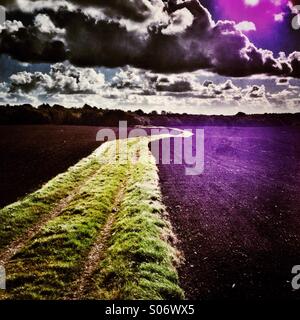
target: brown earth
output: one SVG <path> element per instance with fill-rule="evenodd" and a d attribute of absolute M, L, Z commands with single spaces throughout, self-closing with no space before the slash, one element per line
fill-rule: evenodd
<path fill-rule="evenodd" d="M 198 176 L 185 176 L 184 165 L 159 165 L 163 196 L 164 201 L 168 208 L 172 224 L 181 242 L 180 247 L 187 261 L 180 269 L 181 284 L 190 299 L 208 300 L 241 299 L 300 299 L 300 291 L 293 291 L 291 284 L 292 277 L 291 270 L 294 265 L 300 265 L 300 130 L 295 128 L 249 128 L 205 127 L 205 172 Z"/>
<path fill-rule="evenodd" d="M 180 241 L 180 247 L 187 261 L 180 269 L 181 284 L 185 290 L 188 298 L 204 300 L 247 299 L 300 299 L 300 291 L 293 291 L 290 284 L 292 277 L 291 270 L 294 265 L 300 265 L 300 144 L 300 128 L 273 127 L 263 128 L 205 127 L 205 172 L 198 176 L 185 176 L 184 165 L 159 165 L 163 196 L 169 212 L 171 221 Z M 37 189 L 44 183 L 88 155 L 100 145 L 95 140 L 98 127 L 34 125 L 36 126 L 0 126 L 0 206 L 4 206 Z"/>
<path fill-rule="evenodd" d="M 0 208 L 15 201 L 26 194 L 36 190 L 43 184 L 58 174 L 63 172 L 96 149 L 101 144 L 96 139 L 96 134 L 99 128 L 88 126 L 69 126 L 35 125 L 30 125 L 26 126 L 0 126 Z"/>

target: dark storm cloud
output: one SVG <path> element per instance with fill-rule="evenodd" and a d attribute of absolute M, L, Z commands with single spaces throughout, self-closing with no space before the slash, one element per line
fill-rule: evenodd
<path fill-rule="evenodd" d="M 181 75 L 167 75 L 157 74 L 150 72 L 135 69 L 128 67 L 118 72 L 112 80 L 110 86 L 113 88 L 121 89 L 141 90 L 147 94 L 154 94 L 158 92 L 189 92 L 194 90 L 196 80 L 194 76 L 189 74 Z"/>
<path fill-rule="evenodd" d="M 15 4 L 15 0 L 0 0 L 0 5 L 5 6 L 9 6 L 10 5 Z"/>
<path fill-rule="evenodd" d="M 292 69 L 292 76 L 297 77 L 299 77 L 300 75 L 300 52 L 293 52 L 289 57 L 290 64 Z"/>
<path fill-rule="evenodd" d="M 272 52 L 258 49 L 251 43 L 246 36 L 236 29 L 233 22 L 223 21 L 214 24 L 208 11 L 195 0 L 191 1 L 192 7 L 187 5 L 187 10 L 178 12 L 168 18 L 167 14 L 163 12 L 159 1 L 138 0 L 132 1 L 119 0 L 101 1 L 92 0 L 86 1 L 72 0 L 81 6 L 73 10 L 69 10 L 64 7 L 58 9 L 33 9 L 31 21 L 28 17 L 28 13 L 24 14 L 24 25 L 17 30 L 5 28 L 0 34 L 0 51 L 22 61 L 41 61 L 54 62 L 68 60 L 73 64 L 79 66 L 99 66 L 114 67 L 128 65 L 160 72 L 177 72 L 190 71 L 198 69 L 209 69 L 223 75 L 234 76 L 244 76 L 263 73 L 278 75 L 300 77 L 300 72 L 299 68 L 300 60 L 299 54 L 295 53 L 284 59 L 274 59 Z M 177 32 L 177 25 L 188 19 L 191 11 L 194 15 L 192 24 Z M 100 18 L 94 16 L 85 10 L 87 6 L 98 6 L 91 10 L 95 13 L 104 8 L 105 17 Z M 51 17 L 37 24 L 34 16 L 41 12 Z M 22 12 L 15 11 L 9 15 L 11 20 L 14 16 L 22 21 Z M 49 20 L 53 23 L 51 32 L 47 31 Z M 114 19 L 107 17 L 107 9 L 111 12 Z M 126 19 L 126 23 L 118 19 L 118 15 Z M 56 30 L 64 30 L 63 34 Z M 152 8 L 156 8 L 155 14 Z"/>
<path fill-rule="evenodd" d="M 130 19 L 137 21 L 143 21 L 150 17 L 151 13 L 149 7 L 152 1 L 144 0 L 146 1 L 136 0 L 127 1 L 125 0 L 71 0 L 71 2 L 79 4 L 82 6 L 93 6 L 103 8 L 105 9 L 105 13 L 112 16 L 118 14 Z"/>
<path fill-rule="evenodd" d="M 20 28 L 18 31 L 11 33 L 3 31 L 0 37 L 0 44 L 1 52 L 9 55 L 21 61 L 32 62 L 53 62 L 64 61 L 67 57 L 67 53 L 63 42 L 58 40 L 53 39 L 51 35 L 40 32 L 36 27 L 29 27 L 27 28 Z"/>
<path fill-rule="evenodd" d="M 156 0 L 95 0 L 69 0 L 65 2 L 74 4 L 84 8 L 89 7 L 101 8 L 109 16 L 120 16 L 140 22 L 145 20 L 150 17 L 151 13 L 152 2 L 159 2 Z M 16 2 L 13 0 L 4 0 L 6 1 L 0 1 L 0 5 L 3 2 L 3 5 L 10 4 Z M 57 3 L 63 1 L 57 0 L 52 0 L 53 6 Z M 31 0 L 30 3 L 36 3 L 41 2 L 41 0 Z"/>
<path fill-rule="evenodd" d="M 110 67 L 116 67 L 131 64 L 133 65 L 137 63 L 145 49 L 147 39 L 143 39 L 137 32 L 131 32 L 127 31 L 126 27 L 120 25 L 120 23 L 101 20 L 97 22 L 92 18 L 86 16 L 79 12 L 70 13 L 66 12 L 59 17 L 61 23 L 66 30 L 66 40 L 70 52 L 69 57 L 70 61 L 76 65 L 85 66 L 95 66 L 100 65 Z M 67 20 L 67 24 L 63 23 Z"/>

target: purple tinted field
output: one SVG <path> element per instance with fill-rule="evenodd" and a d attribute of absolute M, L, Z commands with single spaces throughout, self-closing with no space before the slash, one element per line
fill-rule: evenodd
<path fill-rule="evenodd" d="M 300 135 L 300 130 L 296 128 L 245 128 L 205 127 L 205 172 L 199 176 L 186 176 L 183 165 L 159 165 L 164 201 L 168 207 L 171 220 L 181 242 L 180 246 L 186 256 L 186 264 L 180 269 L 181 283 L 187 293 L 188 298 L 209 300 L 214 299 L 275 298 L 300 298 L 300 293 L 292 290 L 290 282 L 292 278 L 291 270 L 294 265 L 300 264 Z"/>

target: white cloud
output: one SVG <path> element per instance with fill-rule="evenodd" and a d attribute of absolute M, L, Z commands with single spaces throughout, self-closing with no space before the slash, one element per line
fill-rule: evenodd
<path fill-rule="evenodd" d="M 201 81 L 198 72 L 166 75 L 141 70 L 129 67 L 120 69 L 112 80 L 107 83 L 102 73 L 89 68 L 77 68 L 63 64 L 54 64 L 49 74 L 38 72 L 22 72 L 11 76 L 11 84 L 3 82 L 0 86 L 0 102 L 4 104 L 8 103 L 12 104 L 29 103 L 36 105 L 46 102 L 50 104 L 56 103 L 70 107 L 76 107 L 88 104 L 104 108 L 131 110 L 142 109 L 147 112 L 155 111 L 162 111 L 213 114 L 234 114 L 240 111 L 248 113 L 279 112 L 300 112 L 299 95 L 299 88 L 286 85 L 282 91 L 282 86 L 276 86 L 273 79 L 274 87 L 278 89 L 273 92 L 266 89 L 265 85 L 251 85 L 241 86 L 238 79 L 228 79 L 215 84 L 216 78 L 209 77 L 210 80 Z"/>
<path fill-rule="evenodd" d="M 32 92 L 37 91 L 41 93 L 45 92 L 49 94 L 57 93 L 74 94 L 84 93 L 89 94 L 96 94 L 103 88 L 105 81 L 103 73 L 98 72 L 91 68 L 79 68 L 69 65 L 59 63 L 54 65 L 53 65 L 49 74 L 39 72 L 31 73 L 25 71 L 15 74 L 10 77 L 11 82 L 10 91 L 15 92 Z"/>
<path fill-rule="evenodd" d="M 285 13 L 283 12 L 281 13 L 275 14 L 274 17 L 274 21 L 279 22 L 283 22 L 284 20 Z"/>
<path fill-rule="evenodd" d="M 55 26 L 49 17 L 50 16 L 48 16 L 44 14 L 39 14 L 35 17 L 34 22 L 34 24 L 40 31 L 44 33 L 63 34 L 66 32 L 64 31 L 66 30 L 55 27 Z"/>
<path fill-rule="evenodd" d="M 260 0 L 244 0 L 245 4 L 249 6 L 255 6 L 259 4 L 260 2 Z"/>
<path fill-rule="evenodd" d="M 0 25 L 0 33 L 4 30 L 5 30 L 10 33 L 17 32 L 20 28 L 24 27 L 22 22 L 14 20 L 15 21 L 10 21 L 8 20 L 3 23 L 5 24 Z"/>
<path fill-rule="evenodd" d="M 241 22 L 236 25 L 236 29 L 243 32 L 256 31 L 256 27 L 254 23 L 250 21 L 243 21 Z"/>

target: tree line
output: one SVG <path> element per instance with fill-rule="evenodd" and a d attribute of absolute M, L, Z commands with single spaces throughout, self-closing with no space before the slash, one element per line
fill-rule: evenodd
<path fill-rule="evenodd" d="M 150 113 L 146 113 L 142 110 L 130 111 L 104 109 L 85 105 L 80 108 L 66 108 L 58 104 L 51 106 L 46 103 L 34 108 L 31 104 L 0 106 L 0 125 L 26 125 L 32 124 L 73 125 L 104 126 L 114 127 L 119 125 L 119 121 L 127 121 L 129 126 L 143 125 L 176 126 L 218 126 L 222 125 L 233 126 L 300 126 L 300 113 L 268 114 L 254 114 L 250 115 L 240 112 L 235 115 L 230 116 L 216 115 L 193 115 L 164 112 L 158 113 L 154 111 Z"/>

